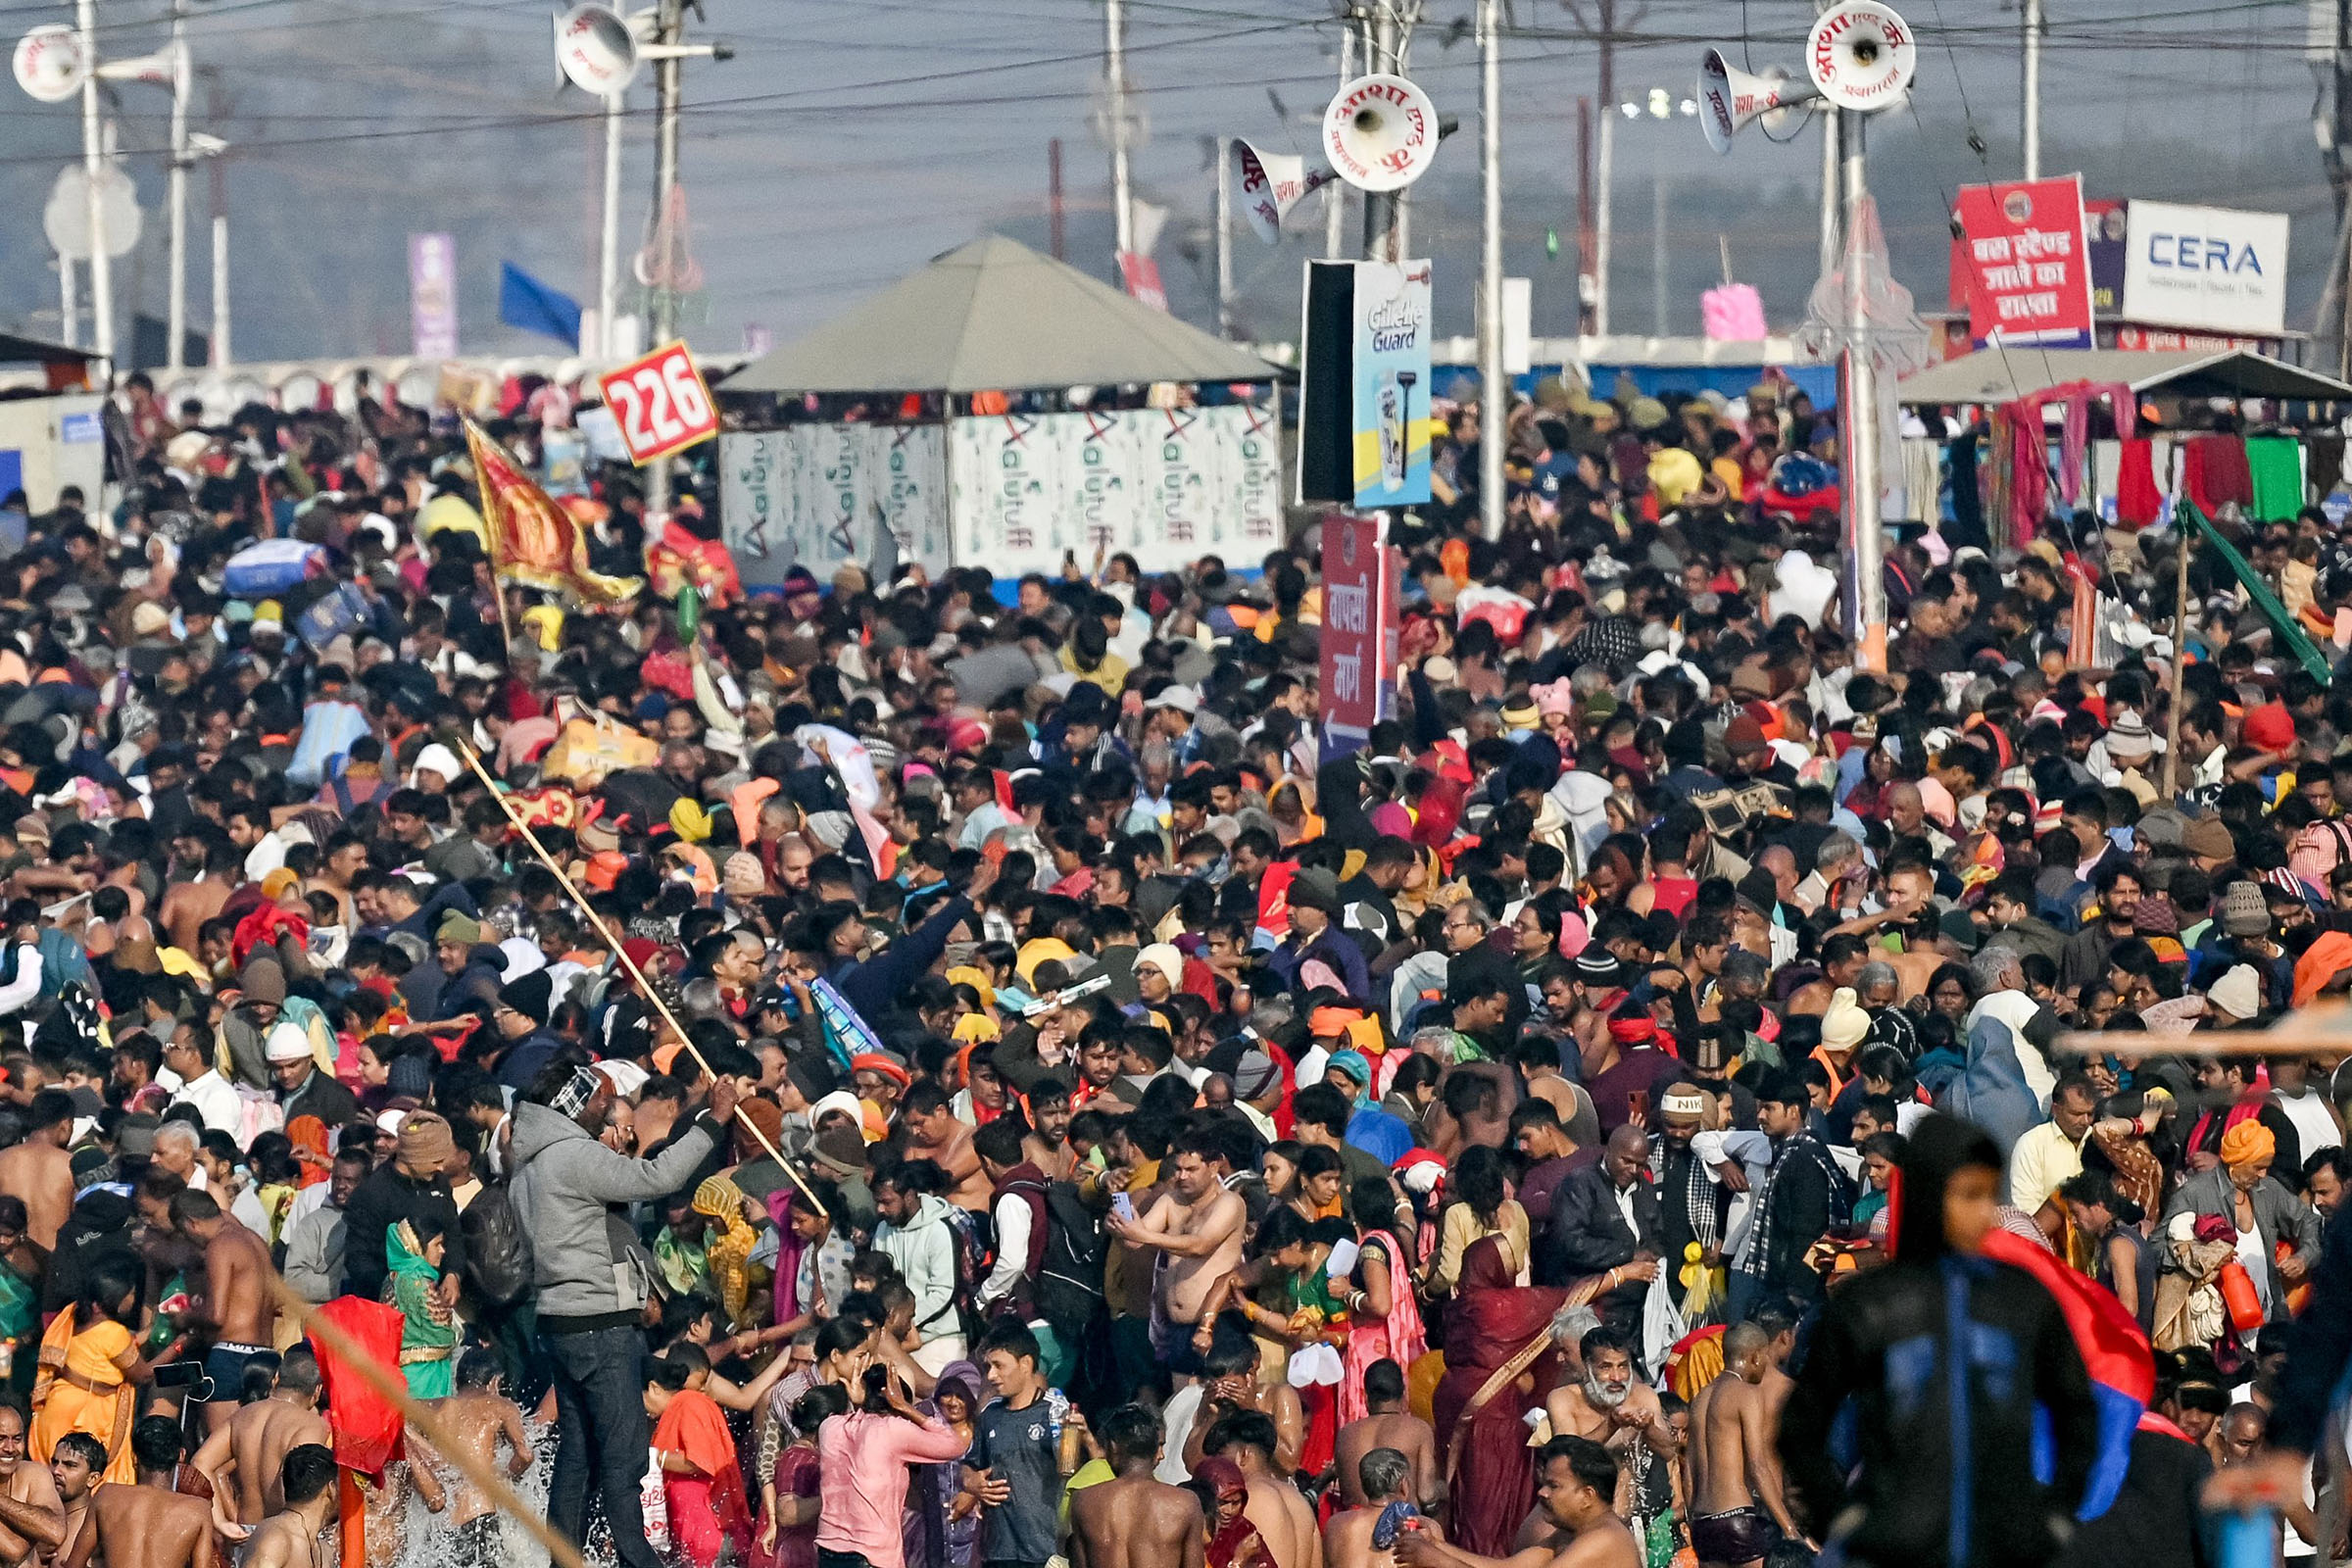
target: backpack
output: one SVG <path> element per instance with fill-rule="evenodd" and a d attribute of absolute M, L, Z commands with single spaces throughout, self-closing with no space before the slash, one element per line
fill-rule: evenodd
<path fill-rule="evenodd" d="M 993 1268 L 993 1250 L 983 1233 L 987 1217 L 949 1203 L 946 1223 L 952 1235 L 955 1266 L 955 1287 L 950 1306 L 916 1327 L 926 1330 L 953 1312 L 968 1345 L 975 1345 L 986 1327 L 976 1309 L 979 1287 Z"/>
<path fill-rule="evenodd" d="M 493 1305 L 508 1305 L 521 1298 L 533 1282 L 533 1261 L 530 1242 L 506 1185 L 485 1185 L 463 1214 L 461 1229 L 466 1249 L 465 1277 L 478 1295 Z"/>
<path fill-rule="evenodd" d="M 1104 1307 L 1103 1278 L 1108 1244 L 1099 1216 L 1085 1205 L 1074 1182 L 1050 1181 L 1045 1194 L 1049 1226 L 1044 1259 L 1036 1286 L 1038 1313 L 1061 1336 L 1074 1340 Z"/>

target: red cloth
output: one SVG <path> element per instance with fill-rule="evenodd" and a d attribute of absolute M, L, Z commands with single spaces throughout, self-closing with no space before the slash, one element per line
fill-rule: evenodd
<path fill-rule="evenodd" d="M 404 1419 L 400 1408 L 384 1396 L 351 1364 L 316 1336 L 311 1342 L 324 1379 L 329 1422 L 335 1436 L 336 1463 L 372 1478 L 380 1477 L 388 1462 L 401 1455 Z M 317 1311 L 396 1381 L 400 1380 L 399 1357 L 405 1319 L 399 1307 L 345 1295 L 327 1302 Z"/>
<path fill-rule="evenodd" d="M 1487 1236 L 1464 1251 L 1460 1284 L 1446 1319 L 1447 1366 L 1433 1397 L 1434 1430 L 1460 1444 L 1460 1462 L 1453 1475 L 1448 1527 L 1451 1543 L 1467 1552 L 1487 1557 L 1505 1557 L 1534 1500 L 1534 1473 L 1524 1417 L 1537 1401 L 1512 1383 L 1469 1417 L 1467 1428 L 1456 1434 L 1471 1398 L 1504 1363 L 1539 1334 L 1548 1333 L 1551 1318 L 1566 1301 L 1565 1291 L 1514 1286 L 1514 1270 L 1497 1239 Z M 1556 1380 L 1549 1348 L 1531 1366 L 1536 1390 L 1548 1390 Z"/>
<path fill-rule="evenodd" d="M 2242 438 L 2232 434 L 2209 433 L 2190 438 L 2183 449 L 2183 486 L 2190 501 L 2209 518 L 2214 517 L 2222 504 L 2233 502 L 2244 508 L 2254 502 L 2251 474 Z"/>
<path fill-rule="evenodd" d="M 688 1388 L 673 1395 L 653 1434 L 654 1448 L 677 1452 L 703 1473 L 698 1477 L 664 1471 L 663 1479 L 673 1543 L 696 1568 L 710 1568 L 730 1542 L 737 1560 L 746 1557 L 752 1545 L 752 1524 L 731 1435 L 721 1409 L 710 1396 Z"/>
<path fill-rule="evenodd" d="M 2119 520 L 2132 527 L 2145 527 L 2159 520 L 2162 509 L 2162 498 L 2153 473 L 2153 443 L 2145 437 L 2121 442 L 2117 500 Z"/>

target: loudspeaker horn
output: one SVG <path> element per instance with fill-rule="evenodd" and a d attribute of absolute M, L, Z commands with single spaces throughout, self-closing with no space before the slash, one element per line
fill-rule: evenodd
<path fill-rule="evenodd" d="M 626 90 L 642 65 L 642 56 L 630 24 L 615 9 L 585 0 L 553 19 L 556 57 L 563 79 L 592 94 L 603 96 Z"/>
<path fill-rule="evenodd" d="M 1730 65 L 1719 49 L 1708 49 L 1702 59 L 1696 90 L 1702 128 L 1710 147 L 1719 154 L 1728 153 L 1734 136 L 1748 124 L 1759 121 L 1768 139 L 1786 140 L 1799 128 L 1822 94 L 1810 81 L 1795 80 L 1785 69 L 1775 67 L 1762 74 L 1751 74 Z"/>
<path fill-rule="evenodd" d="M 1822 15 L 1809 32 L 1806 60 L 1808 74 L 1827 102 L 1840 109 L 1864 112 L 1885 110 L 1900 103 L 1916 73 L 1916 39 L 1901 16 L 1876 0 L 1842 0 Z"/>
<path fill-rule="evenodd" d="M 1309 170 L 1304 157 L 1265 153 L 1242 138 L 1231 139 L 1231 153 L 1240 180 L 1241 208 L 1252 230 L 1267 246 L 1279 244 L 1281 223 L 1299 200 L 1339 178 L 1332 169 L 1321 164 Z"/>
<path fill-rule="evenodd" d="M 181 51 L 168 47 L 150 54 L 106 61 L 98 66 L 95 73 L 100 79 L 113 82 L 136 81 L 177 87 L 183 66 Z"/>
<path fill-rule="evenodd" d="M 13 66 L 16 81 L 27 95 L 43 103 L 62 103 L 78 92 L 88 74 L 88 63 L 75 28 L 60 23 L 35 26 L 21 38 L 14 51 Z"/>
<path fill-rule="evenodd" d="M 1330 101 L 1323 120 L 1323 150 L 1338 177 L 1362 191 L 1389 192 L 1406 187 L 1425 173 L 1434 160 L 1442 133 L 1432 99 L 1416 84 L 1403 76 L 1376 73 L 1348 82 Z"/>

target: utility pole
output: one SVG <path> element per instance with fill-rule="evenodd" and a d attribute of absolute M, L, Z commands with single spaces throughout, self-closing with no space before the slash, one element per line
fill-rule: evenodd
<path fill-rule="evenodd" d="M 1105 74 L 1115 247 L 1121 257 L 1135 250 L 1124 54 L 1123 0 L 1105 0 Z M 1116 274 L 1123 279 L 1123 270 Z"/>
<path fill-rule="evenodd" d="M 95 0 L 76 0 L 76 24 L 80 50 L 87 69 L 80 88 L 84 169 L 87 188 L 86 217 L 90 242 L 89 271 L 91 296 L 92 343 L 96 356 L 92 381 L 101 388 L 111 386 L 115 345 L 111 265 L 104 222 L 102 180 L 107 169 L 103 146 L 95 31 Z"/>
<path fill-rule="evenodd" d="M 682 69 L 683 0 L 660 0 L 656 39 L 662 48 L 656 56 L 657 122 L 656 176 L 654 200 L 655 233 L 659 238 L 668 218 L 672 194 L 678 182 Z M 650 301 L 649 346 L 667 344 L 676 335 L 677 296 L 673 278 L 664 275 L 668 259 L 662 257 L 662 267 L 655 270 Z M 646 465 L 645 503 L 648 514 L 665 517 L 671 503 L 670 459 L 661 458 Z M 683 248 L 683 234 L 673 238 L 672 251 Z"/>
<path fill-rule="evenodd" d="M 1615 125 L 1620 114 L 1614 68 L 1616 0 L 1594 0 L 1595 30 L 1598 38 L 1598 125 L 1593 226 L 1593 258 L 1591 268 L 1593 279 L 1592 318 L 1594 335 L 1607 336 L 1611 330 L 1610 298 L 1610 267 L 1613 233 L 1613 177 Z"/>
<path fill-rule="evenodd" d="M 1401 261 L 1397 245 L 1399 193 L 1392 191 L 1367 191 L 1363 193 L 1362 258 L 1370 261 Z M 1395 73 L 1397 68 L 1399 52 L 1397 20 L 1393 9 L 1394 0 L 1371 0 L 1371 10 L 1365 15 L 1367 74 Z"/>
<path fill-rule="evenodd" d="M 2040 177 L 2040 69 L 2043 28 L 2042 0 L 2023 0 L 2022 119 L 2023 178 L 2034 181 Z"/>
<path fill-rule="evenodd" d="M 1819 230 L 1819 270 L 1826 276 L 1838 267 L 1841 252 L 1841 202 L 1840 111 L 1825 103 L 1819 109 L 1818 116 L 1822 124 L 1822 145 Z"/>
<path fill-rule="evenodd" d="M 212 257 L 212 328 L 207 368 L 220 369 L 231 364 L 231 327 L 226 171 L 222 153 L 212 153 L 209 164 Z M 208 82 L 208 117 L 216 125 L 225 117 L 226 109 L 220 81 L 217 75 Z"/>
<path fill-rule="evenodd" d="M 1049 141 L 1049 203 L 1051 253 L 1056 261 L 1065 261 L 1065 215 L 1061 140 L 1056 136 Z"/>
<path fill-rule="evenodd" d="M 172 0 L 172 65 L 171 160 L 169 173 L 169 276 L 167 369 L 176 371 L 183 368 L 186 325 L 187 242 L 188 106 L 190 70 L 185 33 L 186 0 Z"/>
<path fill-rule="evenodd" d="M 603 171 L 601 227 L 598 261 L 599 291 L 598 295 L 599 340 L 593 347 L 606 362 L 617 358 L 621 347 L 617 326 L 619 287 L 618 228 L 621 194 L 622 134 L 625 98 L 620 91 L 603 94 Z"/>
<path fill-rule="evenodd" d="M 1345 182 L 1336 179 L 1325 185 L 1325 259 L 1339 260 L 1345 257 L 1345 194 L 1348 188 Z M 1355 24 L 1351 17 L 1342 27 L 1338 76 L 1343 87 L 1352 78 Z"/>
<path fill-rule="evenodd" d="M 1867 268 L 1862 263 L 1862 227 L 1868 200 L 1866 170 L 1866 116 L 1855 114 L 1840 117 L 1844 217 L 1845 365 L 1839 394 L 1841 450 L 1848 460 L 1844 501 L 1847 543 L 1854 565 L 1855 606 L 1851 616 L 1856 669 L 1877 672 L 1886 669 L 1886 609 L 1884 574 L 1875 364 L 1869 339 Z"/>
<path fill-rule="evenodd" d="M 1579 335 L 1592 336 L 1597 330 L 1594 312 L 1597 296 L 1595 276 L 1596 233 L 1593 195 L 1593 154 L 1592 98 L 1579 95 L 1577 109 L 1577 287 Z"/>
<path fill-rule="evenodd" d="M 1481 270 L 1477 320 L 1482 411 L 1479 476 L 1482 529 L 1489 539 L 1500 539 L 1505 522 L 1504 440 L 1509 399 L 1503 353 L 1502 305 L 1504 269 L 1502 254 L 1500 0 L 1478 0 L 1477 24 L 1481 66 L 1480 144 L 1482 176 Z"/>
<path fill-rule="evenodd" d="M 1230 340 L 1236 336 L 1234 263 L 1231 219 L 1230 140 L 1219 136 L 1214 143 L 1214 201 L 1217 328 L 1220 336 Z"/>

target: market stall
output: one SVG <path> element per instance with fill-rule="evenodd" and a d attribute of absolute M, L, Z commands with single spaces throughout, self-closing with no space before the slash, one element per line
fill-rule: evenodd
<path fill-rule="evenodd" d="M 2230 504 L 2253 521 L 2283 519 L 2346 487 L 2344 417 L 2352 409 L 2352 384 L 2250 351 L 2061 350 L 2018 347 L 1988 349 L 1929 367 L 1899 383 L 1899 401 L 1922 419 L 1905 440 L 1907 468 L 1940 468 L 1944 519 L 2003 543 L 2048 511 L 2088 510 L 2110 525 L 2140 527 L 2174 516 L 2174 500 L 2186 497 L 2211 516 Z M 2042 458 L 2039 473 L 2014 456 L 2029 450 Z"/>
<path fill-rule="evenodd" d="M 1056 569 L 1068 552 L 1090 563 L 1098 547 L 1132 552 L 1148 571 L 1171 567 L 1212 552 L 1250 562 L 1280 541 L 1283 492 L 1273 366 L 1009 239 L 990 235 L 947 255 L 815 332 L 747 365 L 717 387 L 731 424 L 719 443 L 721 524 L 747 585 L 775 585 L 795 564 L 824 575 L 841 564 L 872 561 L 884 526 L 898 555 L 928 564 L 983 564 L 1002 577 Z"/>

